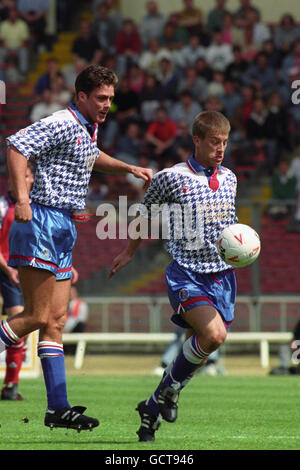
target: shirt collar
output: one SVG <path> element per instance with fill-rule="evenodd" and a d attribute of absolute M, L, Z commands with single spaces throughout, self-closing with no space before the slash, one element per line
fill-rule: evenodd
<path fill-rule="evenodd" d="M 74 103 L 69 104 L 69 108 L 75 115 L 80 122 L 81 124 L 85 125 L 90 133 L 93 133 L 95 128 L 95 125 L 90 124 L 86 119 L 79 111 Z"/>
<path fill-rule="evenodd" d="M 207 176 L 210 176 L 213 172 L 214 171 L 213 168 L 207 168 L 201 165 L 196 159 L 194 154 L 192 154 L 188 160 L 187 163 L 188 167 L 195 173 L 199 173 L 200 171 L 204 171 Z M 219 171 L 221 168 L 220 164 L 217 168 L 218 168 Z"/>

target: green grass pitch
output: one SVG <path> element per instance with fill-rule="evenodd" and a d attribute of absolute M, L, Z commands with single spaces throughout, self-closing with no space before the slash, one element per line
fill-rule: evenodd
<path fill-rule="evenodd" d="M 87 405 L 87 414 L 99 418 L 100 426 L 91 432 L 85 431 L 79 433 L 73 430 L 56 429 L 52 431 L 44 426 L 43 422 L 46 405 L 43 379 L 23 379 L 19 389 L 27 400 L 22 402 L 12 402 L 0 401 L 0 450 L 80 450 L 84 451 L 127 450 L 236 450 L 285 450 L 300 449 L 300 422 L 298 418 L 300 391 L 300 384 L 298 376 L 264 377 L 219 377 L 196 376 L 180 395 L 178 420 L 174 424 L 163 422 L 154 443 L 139 443 L 136 432 L 139 426 L 139 417 L 135 409 L 137 403 L 151 394 L 158 382 L 158 378 L 150 376 L 128 377 L 77 376 L 68 377 L 68 392 L 71 405 Z"/>

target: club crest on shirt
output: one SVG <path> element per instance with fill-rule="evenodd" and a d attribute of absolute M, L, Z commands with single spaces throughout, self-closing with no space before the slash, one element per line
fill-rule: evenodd
<path fill-rule="evenodd" d="M 189 293 L 188 289 L 184 289 L 184 288 L 180 290 L 179 295 L 179 299 L 182 301 L 186 301 L 189 297 Z"/>

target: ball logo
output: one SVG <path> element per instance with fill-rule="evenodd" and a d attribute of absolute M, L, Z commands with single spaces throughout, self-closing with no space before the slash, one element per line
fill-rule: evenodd
<path fill-rule="evenodd" d="M 243 244 L 242 235 L 243 234 L 239 234 L 239 236 L 235 235 L 234 236 L 235 239 L 241 244 Z"/>

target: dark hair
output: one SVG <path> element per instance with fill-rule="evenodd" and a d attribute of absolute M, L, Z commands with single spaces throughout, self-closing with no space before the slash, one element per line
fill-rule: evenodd
<path fill-rule="evenodd" d="M 117 86 L 118 80 L 117 76 L 112 70 L 102 66 L 96 65 L 90 65 L 80 72 L 76 79 L 75 84 L 76 96 L 82 90 L 88 97 L 92 91 L 97 88 L 101 87 L 105 85 L 109 86 L 111 85 L 115 87 Z"/>

